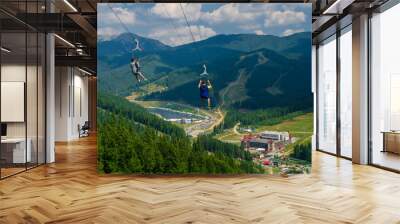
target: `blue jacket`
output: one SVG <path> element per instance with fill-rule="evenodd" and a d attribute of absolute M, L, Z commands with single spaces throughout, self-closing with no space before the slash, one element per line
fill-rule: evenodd
<path fill-rule="evenodd" d="M 200 89 L 200 97 L 204 97 L 208 98 L 209 96 L 209 90 L 208 86 L 203 84 L 204 85 L 201 85 L 199 89 Z"/>

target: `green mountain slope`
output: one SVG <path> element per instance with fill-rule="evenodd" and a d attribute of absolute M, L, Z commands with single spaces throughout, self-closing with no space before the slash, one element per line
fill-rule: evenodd
<path fill-rule="evenodd" d="M 225 60 L 213 61 L 209 65 L 209 71 L 213 72 L 211 77 L 213 85 L 213 98 L 215 102 L 227 107 L 254 109 L 300 105 L 304 105 L 304 108 L 312 106 L 311 81 L 311 72 L 309 66 L 305 66 L 310 61 L 304 58 L 300 58 L 296 60 L 287 58 L 270 50 L 263 49 L 260 50 L 235 56 Z M 145 99 L 172 100 L 196 105 L 198 101 L 198 91 L 197 86 L 198 78 L 183 85 L 178 86 L 165 92 L 157 93 L 145 97 Z"/>
<path fill-rule="evenodd" d="M 148 45 L 148 49 L 140 53 L 140 57 L 143 71 L 152 83 L 163 86 L 166 91 L 153 93 L 144 97 L 144 99 L 152 99 L 176 101 L 195 105 L 199 104 L 197 84 L 199 80 L 199 75 L 202 71 L 202 63 L 206 64 L 213 84 L 213 103 L 228 107 L 250 109 L 255 109 L 278 106 L 282 107 L 294 104 L 305 107 L 311 107 L 312 103 L 311 84 L 311 48 L 309 47 L 310 33 L 299 33 L 286 37 L 280 37 L 265 35 L 242 34 L 234 35 L 218 35 L 202 41 L 176 47 L 166 46 L 155 40 L 141 38 L 142 45 Z M 128 48 L 120 48 L 122 52 L 104 54 L 117 47 L 122 38 L 106 42 L 98 44 L 108 50 L 99 52 L 99 88 L 120 95 L 128 95 L 139 87 L 135 82 L 129 68 L 129 59 L 131 55 Z"/>

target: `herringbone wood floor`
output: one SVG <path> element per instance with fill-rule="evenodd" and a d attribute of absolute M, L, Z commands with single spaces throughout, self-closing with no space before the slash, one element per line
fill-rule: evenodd
<path fill-rule="evenodd" d="M 0 181 L 0 223 L 179 223 L 350 223 L 400 223 L 400 175 L 366 166 L 352 165 L 349 161 L 316 152 L 313 156 L 314 162 L 312 174 L 287 178 L 270 176 L 210 177 L 150 177 L 124 176 L 101 176 L 96 173 L 96 144 L 94 137 L 67 144 L 57 144 L 57 163 L 40 167 L 10 178 Z"/>

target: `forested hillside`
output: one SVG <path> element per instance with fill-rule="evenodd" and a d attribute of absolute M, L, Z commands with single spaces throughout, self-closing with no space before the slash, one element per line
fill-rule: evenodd
<path fill-rule="evenodd" d="M 183 129 L 182 129 L 170 122 L 164 120 L 149 112 L 144 108 L 134 103 L 129 103 L 126 99 L 108 94 L 103 93 L 99 93 L 97 104 L 98 108 L 102 109 L 109 112 L 122 116 L 129 120 L 143 125 L 147 127 L 150 127 L 165 134 L 178 137 L 185 137 L 186 135 Z M 103 123 L 103 121 L 100 122 Z"/>
<path fill-rule="evenodd" d="M 250 155 L 239 147 L 228 143 L 224 143 L 207 136 L 203 136 L 193 141 L 185 135 L 184 131 L 178 127 L 155 116 L 145 111 L 145 109 L 122 98 L 102 93 L 99 97 L 98 110 L 98 168 L 100 172 L 109 173 L 177 173 L 181 174 L 190 173 L 205 173 L 209 174 L 226 173 L 236 174 L 243 173 L 262 173 L 263 169 L 259 166 L 253 163 Z"/>

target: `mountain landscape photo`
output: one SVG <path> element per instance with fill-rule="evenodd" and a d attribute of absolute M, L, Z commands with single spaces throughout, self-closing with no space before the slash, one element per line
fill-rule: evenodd
<path fill-rule="evenodd" d="M 311 137 L 313 130 L 313 96 L 311 90 L 311 33 L 309 25 L 302 25 L 311 14 L 311 10 L 300 3 L 298 7 L 286 7 L 280 4 L 100 4 L 99 25 L 109 32 L 98 34 L 98 64 L 99 172 L 111 173 L 267 173 L 284 175 L 309 172 L 311 161 Z M 241 23 L 230 25 L 218 20 L 222 10 L 232 9 L 233 6 L 244 13 L 250 10 L 265 10 L 271 13 L 295 13 L 301 21 L 277 22 L 283 24 L 276 27 L 267 24 L 269 14 L 265 15 L 265 19 L 254 27 L 265 27 L 265 31 L 250 32 L 246 29 L 237 28 Z M 210 103 L 207 107 L 199 96 L 199 84 L 201 80 L 209 82 L 208 92 Z M 131 59 L 140 60 L 140 70 L 147 79 L 139 83 L 132 72 Z M 127 19 L 140 17 L 140 13 L 150 21 L 156 21 L 147 26 Z M 167 15 L 170 23 L 159 24 L 156 18 Z M 196 20 L 185 14 L 196 10 L 200 15 Z M 231 27 L 232 31 L 219 32 L 210 30 L 222 27 Z M 122 29 L 114 35 L 109 35 L 112 29 L 119 25 Z M 165 33 L 155 30 L 159 26 L 169 30 Z M 112 27 L 109 18 L 114 18 L 116 22 Z M 207 76 L 200 76 L 206 66 Z M 177 12 L 181 13 L 182 17 L 174 16 Z M 132 50 L 139 46 L 141 50 Z"/>

